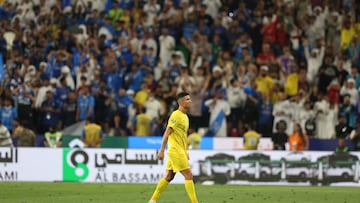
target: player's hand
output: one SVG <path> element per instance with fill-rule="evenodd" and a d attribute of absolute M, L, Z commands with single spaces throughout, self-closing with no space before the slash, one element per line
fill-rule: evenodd
<path fill-rule="evenodd" d="M 160 150 L 157 155 L 157 156 L 159 160 L 163 160 L 164 158 L 164 151 L 162 151 Z"/>

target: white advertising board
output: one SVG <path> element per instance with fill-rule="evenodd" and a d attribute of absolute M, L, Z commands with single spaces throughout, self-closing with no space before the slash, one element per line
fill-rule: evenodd
<path fill-rule="evenodd" d="M 344 185 L 359 186 L 360 164 L 360 153 L 356 152 L 337 154 L 330 152 L 316 152 L 312 151 L 300 152 L 278 151 L 250 151 L 220 150 L 216 151 L 210 150 L 191 150 L 189 161 L 196 183 L 245 184 L 275 184 L 332 185 Z M 73 148 L 54 149 L 42 148 L 0 148 L 0 181 L 45 181 L 49 182 L 57 181 L 92 182 L 115 183 L 157 183 L 164 174 L 166 157 L 164 162 L 156 159 L 157 151 L 142 149 L 95 149 Z M 183 183 L 183 177 L 178 173 L 172 183 Z"/>
<path fill-rule="evenodd" d="M 56 150 L 47 148 L 0 148 L 0 181 L 62 181 L 62 163 L 61 158 L 62 152 L 61 148 Z"/>
<path fill-rule="evenodd" d="M 222 138 L 220 137 L 216 137 L 215 139 L 214 137 L 213 149 L 216 150 L 243 150 L 244 148 L 244 139 L 241 137 L 237 138 L 227 137 Z M 258 150 L 272 150 L 273 148 L 273 143 L 271 139 L 272 138 L 261 138 L 260 140 L 259 138 Z"/>
<path fill-rule="evenodd" d="M 66 181 L 100 182 L 119 183 L 157 183 L 164 174 L 165 170 L 164 162 L 157 160 L 157 150 L 147 150 L 103 149 L 64 149 L 64 163 L 63 180 Z"/>

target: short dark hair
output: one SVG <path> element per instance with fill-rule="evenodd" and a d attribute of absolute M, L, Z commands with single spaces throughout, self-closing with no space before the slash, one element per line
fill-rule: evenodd
<path fill-rule="evenodd" d="M 86 118 L 86 121 L 90 123 L 93 123 L 94 121 L 93 117 L 90 116 Z"/>
<path fill-rule="evenodd" d="M 184 97 L 189 95 L 190 94 L 186 92 L 182 92 L 178 94 L 176 98 L 177 98 L 177 102 L 178 101 Z"/>

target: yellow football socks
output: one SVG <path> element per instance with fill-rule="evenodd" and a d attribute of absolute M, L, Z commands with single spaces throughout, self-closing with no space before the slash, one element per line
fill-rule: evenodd
<path fill-rule="evenodd" d="M 185 180 L 185 188 L 187 193 L 189 197 L 192 202 L 193 203 L 198 203 L 197 197 L 196 196 L 194 184 L 193 180 Z"/>
<path fill-rule="evenodd" d="M 169 183 L 170 182 L 166 181 L 163 177 L 158 183 L 156 188 L 151 198 L 151 200 L 156 200 L 154 201 L 158 200 L 159 197 L 161 193 L 165 190 Z"/>

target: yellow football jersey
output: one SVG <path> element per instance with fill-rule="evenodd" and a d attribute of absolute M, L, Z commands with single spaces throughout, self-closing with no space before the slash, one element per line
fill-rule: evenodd
<path fill-rule="evenodd" d="M 148 115 L 144 113 L 143 113 L 136 116 L 136 130 L 135 135 L 138 136 L 149 136 L 151 131 L 151 117 Z"/>
<path fill-rule="evenodd" d="M 83 136 L 84 139 L 89 142 L 94 142 L 99 140 L 103 137 L 103 133 L 100 125 L 95 124 L 91 123 L 92 124 L 89 124 L 84 127 Z M 98 148 L 100 145 L 99 143 Z"/>
<path fill-rule="evenodd" d="M 173 131 L 169 136 L 168 143 L 168 153 L 172 153 L 185 154 L 187 153 L 187 136 L 189 125 L 189 120 L 188 115 L 179 110 L 175 110 L 171 115 L 168 121 L 168 127 L 172 127 Z"/>
<path fill-rule="evenodd" d="M 260 136 L 257 132 L 253 131 L 249 131 L 245 133 L 244 138 L 245 143 L 244 144 L 244 148 L 247 150 L 256 150 L 257 148 Z"/>

